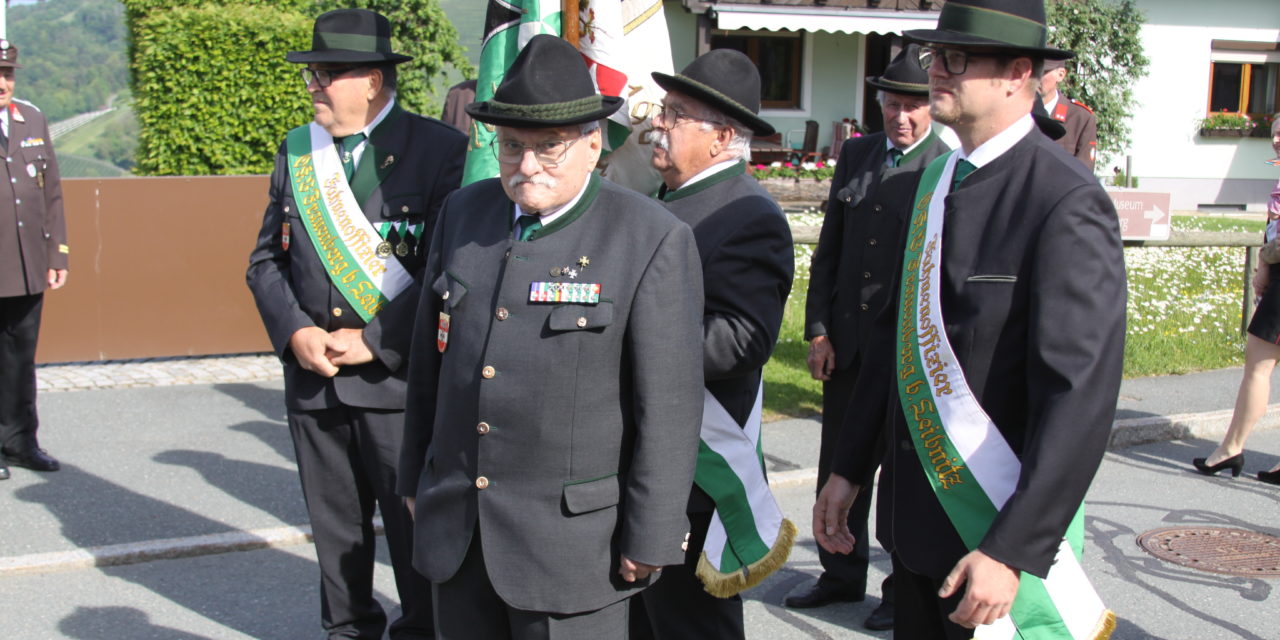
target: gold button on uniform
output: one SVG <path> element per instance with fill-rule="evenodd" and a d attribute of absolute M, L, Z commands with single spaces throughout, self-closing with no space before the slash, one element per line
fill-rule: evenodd
<path fill-rule="evenodd" d="M 449 291 L 445 291 L 442 295 L 442 300 L 448 300 L 450 296 L 450 292 Z"/>
<path fill-rule="evenodd" d="M 509 316 L 509 312 L 507 308 L 499 307 L 496 311 L 496 316 L 499 321 L 506 320 Z"/>
<path fill-rule="evenodd" d="M 579 317 L 576 322 L 577 327 L 584 328 L 587 324 L 587 319 L 584 317 Z"/>
<path fill-rule="evenodd" d="M 480 490 L 486 489 L 489 485 L 489 481 L 485 476 L 481 476 L 476 479 L 475 484 L 476 488 Z"/>
<path fill-rule="evenodd" d="M 477 430 L 478 434 L 483 435 L 489 433 L 490 429 L 490 425 L 486 422 L 480 422 L 477 426 Z"/>
<path fill-rule="evenodd" d="M 496 373 L 495 367 L 490 366 L 485 366 L 482 370 L 482 377 L 486 379 L 490 379 L 494 377 Z"/>
<path fill-rule="evenodd" d="M 332 311 L 333 316 L 336 317 L 340 317 L 343 313 L 341 308 L 339 308 L 335 307 Z"/>
<path fill-rule="evenodd" d="M 860 309 L 863 311 L 868 311 L 869 309 L 869 305 L 865 303 L 864 303 L 860 305 Z"/>
<path fill-rule="evenodd" d="M 405 213 L 409 212 L 409 208 L 408 205 L 403 205 L 401 209 L 401 211 Z"/>

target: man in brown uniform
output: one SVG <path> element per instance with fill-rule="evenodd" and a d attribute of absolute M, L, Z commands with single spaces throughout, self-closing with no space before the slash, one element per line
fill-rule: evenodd
<path fill-rule="evenodd" d="M 35 356 L 44 290 L 62 288 L 67 278 L 68 252 L 59 173 L 44 115 L 33 104 L 13 98 L 18 49 L 6 40 L 0 39 L 0 146 L 6 161 L 0 165 L 0 183 L 10 184 L 10 192 L 0 193 L 0 455 L 0 481 L 11 476 L 7 464 L 39 471 L 57 471 L 60 463 L 38 447 L 37 432 Z"/>
<path fill-rule="evenodd" d="M 1057 140 L 1058 144 L 1082 162 L 1088 169 L 1093 170 L 1096 158 L 1096 119 L 1092 110 L 1081 102 L 1069 98 L 1058 91 L 1059 84 L 1065 79 L 1067 72 L 1064 60 L 1046 60 L 1041 78 L 1040 94 L 1046 110 L 1053 119 L 1063 123 L 1066 128 L 1066 134 Z"/>

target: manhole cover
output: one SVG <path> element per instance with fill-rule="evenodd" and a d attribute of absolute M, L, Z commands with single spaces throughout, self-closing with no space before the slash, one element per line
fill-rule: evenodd
<path fill-rule="evenodd" d="M 1152 530 L 1138 535 L 1137 542 L 1139 546 L 1156 557 L 1179 565 L 1210 572 L 1239 576 L 1280 576 L 1280 538 L 1238 529 L 1206 527 L 1192 528 L 1179 527 Z"/>

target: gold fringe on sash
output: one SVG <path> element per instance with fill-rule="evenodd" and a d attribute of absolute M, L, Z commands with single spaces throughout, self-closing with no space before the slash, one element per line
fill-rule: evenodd
<path fill-rule="evenodd" d="M 789 520 L 784 518 L 779 529 L 778 537 L 767 554 L 759 560 L 730 573 L 721 573 L 708 560 L 705 552 L 701 553 L 695 573 L 703 583 L 705 591 L 718 598 L 728 598 L 759 584 L 785 564 L 793 547 L 798 532 L 796 526 Z"/>
<path fill-rule="evenodd" d="M 1110 610 L 1106 610 L 1104 616 L 1100 619 L 1094 633 L 1089 637 L 1095 640 L 1108 640 L 1116 629 L 1117 623 L 1117 618 L 1114 612 Z"/>

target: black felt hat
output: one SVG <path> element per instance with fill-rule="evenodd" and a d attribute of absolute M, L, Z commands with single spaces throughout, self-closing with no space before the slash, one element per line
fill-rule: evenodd
<path fill-rule="evenodd" d="M 18 53 L 18 49 L 9 41 L 5 39 L 0 39 L 0 68 L 21 68 L 22 65 L 17 63 Z"/>
<path fill-rule="evenodd" d="M 903 48 L 887 67 L 881 76 L 868 78 L 866 82 L 873 87 L 888 92 L 906 95 L 922 97 L 929 95 L 929 81 L 927 72 L 919 64 L 919 45 L 912 43 Z"/>
<path fill-rule="evenodd" d="M 312 50 L 289 52 L 286 56 L 286 61 L 294 63 L 362 63 L 368 64 L 385 63 L 399 64 L 413 59 L 412 57 L 392 52 L 391 43 L 391 27 L 387 18 L 375 12 L 363 9 L 341 9 L 324 13 L 316 19 L 313 29 Z"/>
<path fill-rule="evenodd" d="M 906 38 L 923 44 L 994 51 L 1045 59 L 1068 59 L 1074 57 L 1073 52 L 1047 46 L 1048 31 L 1043 0 L 950 0 L 942 6 L 936 29 L 907 30 L 903 34 Z"/>
<path fill-rule="evenodd" d="M 602 119 L 615 112 L 624 103 L 621 97 L 599 95 L 582 56 L 572 45 L 558 37 L 547 34 L 533 36 L 516 57 L 490 100 L 468 104 L 464 111 L 474 119 L 489 124 L 522 128 L 542 128 L 579 124 Z"/>
<path fill-rule="evenodd" d="M 656 72 L 651 74 L 655 81 L 665 90 L 678 92 L 694 98 L 743 123 L 757 136 L 772 135 L 775 131 L 774 127 L 759 117 L 761 94 L 761 83 L 759 71 L 749 57 L 738 51 L 730 49 L 716 49 L 696 58 L 675 76 Z"/>

